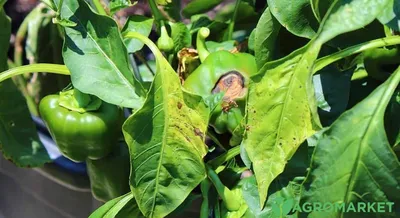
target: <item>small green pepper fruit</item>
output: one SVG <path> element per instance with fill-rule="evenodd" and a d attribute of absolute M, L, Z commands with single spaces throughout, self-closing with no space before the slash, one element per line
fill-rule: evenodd
<path fill-rule="evenodd" d="M 364 66 L 369 76 L 373 78 L 381 81 L 385 81 L 398 66 L 400 63 L 400 52 L 398 48 L 386 49 L 388 48 L 377 48 L 368 50 L 363 53 L 364 57 Z"/>
<path fill-rule="evenodd" d="M 125 194 L 130 191 L 129 181 L 130 169 L 130 158 L 128 149 L 126 144 L 120 143 L 109 155 L 103 158 L 98 160 L 86 159 L 87 166 L 87 170 L 90 181 L 92 193 L 95 198 L 100 201 L 105 202 Z"/>
<path fill-rule="evenodd" d="M 173 40 L 169 35 L 165 26 L 166 25 L 162 25 L 161 28 L 161 34 L 157 41 L 157 47 L 162 51 L 168 52 L 172 50 L 174 48 L 174 44 Z"/>
<path fill-rule="evenodd" d="M 119 107 L 103 102 L 98 98 L 81 93 L 76 89 L 64 92 L 60 92 L 60 95 L 49 95 L 43 98 L 39 105 L 39 110 L 40 114 L 62 154 L 73 161 L 77 162 L 81 162 L 87 159 L 99 159 L 108 155 L 117 144 L 118 139 L 122 123 L 123 115 L 122 111 Z"/>
<path fill-rule="evenodd" d="M 232 133 L 242 120 L 245 112 L 246 99 L 249 80 L 250 76 L 256 74 L 257 70 L 255 59 L 252 55 L 245 53 L 232 53 L 228 51 L 222 50 L 211 53 L 207 51 L 204 40 L 208 36 L 209 32 L 207 28 L 201 28 L 198 33 L 197 44 L 199 56 L 202 64 L 186 78 L 183 85 L 185 89 L 204 98 L 209 98 L 220 93 L 224 93 L 221 103 L 213 111 L 211 115 L 210 122 L 217 133 L 221 134 L 229 131 Z"/>

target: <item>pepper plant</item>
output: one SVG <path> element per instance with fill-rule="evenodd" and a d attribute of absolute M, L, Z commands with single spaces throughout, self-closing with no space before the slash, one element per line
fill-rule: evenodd
<path fill-rule="evenodd" d="M 74 162 L 86 161 L 93 195 L 105 203 L 89 217 L 175 217 L 195 200 L 201 201 L 199 217 L 400 217 L 400 87 L 400 35 L 400 0 L 340 0 L 320 1 L 298 0 L 237 0 L 233 2 L 194 0 L 186 4 L 177 0 L 147 0 L 152 16 L 132 15 L 124 23 L 117 11 L 134 6 L 136 2 L 117 0 L 44 0 L 29 14 L 21 27 L 28 26 L 39 32 L 44 24 L 50 25 L 53 36 L 63 41 L 62 48 L 54 45 L 53 55 L 62 55 L 62 60 L 34 61 L 22 66 L 21 51 L 15 49 L 16 59 L 9 58 L 10 20 L 2 9 L 6 0 L 0 0 L 0 146 L 3 156 L 20 167 L 39 167 L 51 160 L 39 139 L 30 117 L 35 111 L 41 116 L 63 155 Z M 38 107 L 24 91 L 24 74 L 41 72 L 70 76 L 71 84 L 42 99 Z M 26 54 L 29 60 L 38 60 L 41 40 L 28 37 Z M 385 204 L 375 212 L 350 208 L 380 202 Z M 124 119 L 122 109 L 127 109 L 132 113 Z M 332 208 L 337 202 L 344 207 L 340 210 Z M 314 205 L 310 210 L 301 206 L 305 204 Z M 153 56 L 147 55 L 145 46 L 149 48 Z M 34 25 L 33 20 L 39 20 L 41 25 Z"/>

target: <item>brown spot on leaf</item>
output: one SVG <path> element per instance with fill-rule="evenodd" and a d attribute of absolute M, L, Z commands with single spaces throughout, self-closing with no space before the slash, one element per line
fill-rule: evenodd
<path fill-rule="evenodd" d="M 200 136 L 202 139 L 204 137 L 204 133 L 198 128 L 194 128 L 194 132 L 196 136 Z"/>
<path fill-rule="evenodd" d="M 178 109 L 181 109 L 182 108 L 182 104 L 183 103 L 179 102 L 177 104 Z"/>

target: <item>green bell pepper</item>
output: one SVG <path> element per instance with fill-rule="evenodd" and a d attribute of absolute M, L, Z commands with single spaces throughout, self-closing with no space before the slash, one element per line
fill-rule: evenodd
<path fill-rule="evenodd" d="M 43 98 L 39 105 L 40 114 L 62 154 L 73 161 L 77 162 L 81 162 L 87 159 L 99 159 L 108 155 L 117 144 L 122 122 L 123 115 L 122 111 L 119 107 L 103 102 L 100 99 L 81 93 L 77 89 L 64 92 L 60 92 L 60 95 L 49 95 Z"/>
<path fill-rule="evenodd" d="M 130 167 L 130 163 L 129 152 L 126 144 L 120 143 L 109 155 L 103 158 L 98 160 L 86 159 L 87 166 L 87 170 L 88 174 L 90 180 L 92 193 L 95 198 L 100 201 L 105 202 L 125 194 L 130 191 L 129 181 Z"/>
<path fill-rule="evenodd" d="M 250 76 L 256 74 L 257 70 L 255 59 L 252 55 L 245 53 L 232 53 L 228 51 L 222 50 L 211 53 L 208 52 L 204 41 L 210 32 L 205 28 L 201 28 L 198 33 L 197 40 L 197 48 L 201 62 L 200 66 L 188 76 L 184 82 L 184 88 L 190 92 L 208 98 L 222 92 L 224 93 L 221 103 L 215 107 L 211 115 L 210 122 L 217 133 L 221 134 L 229 131 L 231 133 L 238 127 L 242 120 L 245 113 L 247 90 Z"/>

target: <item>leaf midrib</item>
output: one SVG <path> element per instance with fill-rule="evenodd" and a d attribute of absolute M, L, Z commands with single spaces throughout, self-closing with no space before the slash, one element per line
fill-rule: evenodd
<path fill-rule="evenodd" d="M 110 64 L 117 73 L 118 77 L 122 79 L 123 83 L 131 90 L 131 93 L 136 93 L 134 88 L 131 83 L 130 83 L 119 69 L 110 58 L 106 55 L 102 49 L 97 43 L 88 31 L 85 26 L 81 23 L 80 19 L 76 17 L 75 13 L 72 11 L 68 5 L 63 4 L 64 7 L 65 5 L 67 9 L 73 14 L 72 16 L 77 19 L 77 21 L 79 24 L 87 34 L 91 40 L 94 44 L 97 49 L 97 51 L 98 49 L 109 64 Z"/>
<path fill-rule="evenodd" d="M 150 218 L 153 217 L 153 213 L 154 213 L 156 199 L 158 191 L 159 181 L 159 175 L 162 164 L 164 149 L 166 144 L 167 136 L 166 138 L 167 133 L 162 135 L 162 140 L 159 163 L 158 164 L 156 174 L 155 189 L 153 197 L 152 207 L 151 209 Z M 164 118 L 165 124 L 163 129 L 163 133 L 166 133 L 169 125 L 165 125 L 169 123 L 169 116 L 166 116 L 168 107 L 168 103 L 166 104 L 163 103 Z M 157 90 L 162 90 L 163 100 L 163 102 L 168 101 L 168 92 L 165 92 L 167 91 L 161 88 Z M 160 75 L 159 74 L 161 81 L 161 87 L 164 87 L 163 84 L 169 85 L 169 83 L 163 83 L 165 82 L 163 77 L 164 73 L 160 74 L 160 71 L 157 71 Z M 157 62 L 158 66 L 161 63 Z M 168 75 L 164 76 L 167 77 L 167 76 Z"/>
<path fill-rule="evenodd" d="M 283 117 L 284 111 L 286 111 L 287 104 L 283 104 L 283 106 L 282 110 L 280 114 L 280 119 L 278 125 L 277 134 L 274 145 L 273 152 L 274 156 L 276 153 L 276 149 L 278 145 L 278 140 L 280 136 L 282 123 L 283 123 Z M 293 78 L 295 75 L 296 70 L 297 70 L 300 63 L 302 63 L 303 58 L 305 53 L 301 55 L 303 56 L 302 57 L 301 60 L 297 63 L 293 71 L 292 77 L 290 78 L 290 82 L 289 82 L 287 94 L 285 96 L 284 102 L 287 102 L 287 100 L 290 95 L 289 93 L 292 93 L 292 88 L 293 88 L 292 84 L 294 80 Z M 270 161 L 269 168 L 270 170 L 272 167 L 273 162 L 271 161 Z M 271 170 L 268 171 L 272 172 Z"/>
<path fill-rule="evenodd" d="M 360 160 L 366 145 L 368 148 L 368 143 L 365 143 L 366 139 L 367 139 L 370 132 L 374 130 L 372 123 L 380 113 L 379 113 L 383 107 L 384 103 L 387 98 L 385 94 L 387 92 L 382 92 L 384 93 L 380 96 L 383 96 L 381 103 L 376 107 L 374 109 L 371 117 L 368 122 L 368 125 L 364 132 L 363 131 L 362 138 L 360 144 L 360 146 L 358 146 L 358 150 L 354 166 L 352 168 L 351 175 L 350 175 L 348 184 L 346 190 L 344 200 L 345 203 L 349 202 L 349 197 L 350 199 L 351 194 L 349 194 L 354 188 L 355 183 L 353 181 L 354 178 L 357 174 L 359 168 L 359 164 Z M 343 214 L 345 213 L 341 212 L 340 216 L 341 218 L 345 215 Z"/>

